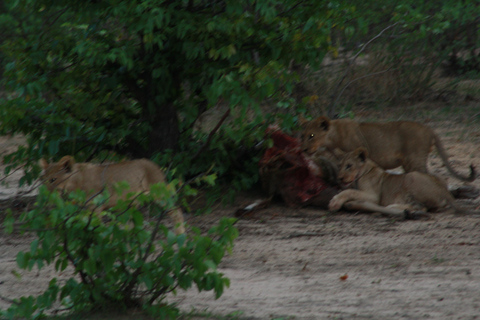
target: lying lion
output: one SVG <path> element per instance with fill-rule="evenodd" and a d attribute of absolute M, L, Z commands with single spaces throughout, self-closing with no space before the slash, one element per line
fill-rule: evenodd
<path fill-rule="evenodd" d="M 113 207 L 116 204 L 119 197 L 113 188 L 114 184 L 125 181 L 129 184 L 129 188 L 128 192 L 149 192 L 151 184 L 166 181 L 165 176 L 161 169 L 154 163 L 146 159 L 142 159 L 111 164 L 76 163 L 72 156 L 65 156 L 58 162 L 49 164 L 45 159 L 41 159 L 40 164 L 44 172 L 42 179 L 44 183 L 50 191 L 55 189 L 63 191 L 70 192 L 79 189 L 85 191 L 90 196 L 100 193 L 105 187 L 109 191 L 110 197 L 107 203 L 98 209 L 102 210 Z M 176 233 L 181 234 L 185 232 L 183 215 L 181 209 L 176 209 L 169 212 L 176 226 Z"/>
<path fill-rule="evenodd" d="M 350 152 L 359 147 L 364 147 L 368 152 L 371 159 L 384 169 L 390 169 L 402 166 L 406 173 L 416 171 L 427 173 L 427 160 L 430 152 L 435 145 L 442 160 L 451 174 L 458 179 L 465 181 L 475 181 L 475 169 L 470 165 L 470 173 L 468 177 L 458 174 L 449 164 L 447 155 L 438 137 L 431 128 L 415 122 L 401 121 L 381 123 L 367 123 L 357 122 L 347 119 L 332 120 L 323 116 L 310 121 L 300 118 L 300 122 L 303 128 L 301 136 L 303 150 L 310 155 L 325 151 L 333 152 L 339 149 L 344 152 Z"/>
<path fill-rule="evenodd" d="M 454 198 L 448 190 L 446 185 L 441 179 L 429 174 L 418 172 L 411 172 L 404 174 L 390 174 L 386 172 L 368 157 L 368 153 L 365 148 L 361 147 L 346 154 L 340 165 L 338 178 L 346 187 L 355 188 L 345 190 L 334 196 L 329 203 L 329 210 L 338 211 L 344 204 L 348 209 L 348 203 L 353 201 L 356 205 L 352 209 L 362 209 L 387 213 L 395 213 L 423 211 L 440 209 L 449 207 L 458 210 L 454 203 Z"/>

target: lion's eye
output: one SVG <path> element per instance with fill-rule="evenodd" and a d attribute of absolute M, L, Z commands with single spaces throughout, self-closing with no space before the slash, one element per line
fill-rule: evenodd
<path fill-rule="evenodd" d="M 313 133 L 310 134 L 308 139 L 310 140 L 314 138 L 315 134 Z"/>

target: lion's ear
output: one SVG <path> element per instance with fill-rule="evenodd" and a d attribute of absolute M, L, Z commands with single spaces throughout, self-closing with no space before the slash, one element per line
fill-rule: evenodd
<path fill-rule="evenodd" d="M 317 120 L 319 124 L 320 129 L 322 129 L 324 131 L 328 131 L 330 127 L 330 120 L 329 118 L 325 116 L 320 116 L 322 117 L 317 118 Z"/>
<path fill-rule="evenodd" d="M 46 169 L 48 166 L 49 165 L 46 159 L 42 158 L 39 160 L 39 164 L 40 166 L 43 170 L 47 170 Z"/>
<path fill-rule="evenodd" d="M 71 172 L 74 164 L 75 164 L 75 161 L 73 157 L 68 155 L 63 157 L 62 157 L 59 162 L 59 165 L 67 172 Z"/>
<path fill-rule="evenodd" d="M 358 158 L 359 158 L 361 162 L 365 162 L 367 160 L 368 156 L 368 151 L 364 147 L 360 147 L 356 149 L 355 152 L 356 153 Z"/>

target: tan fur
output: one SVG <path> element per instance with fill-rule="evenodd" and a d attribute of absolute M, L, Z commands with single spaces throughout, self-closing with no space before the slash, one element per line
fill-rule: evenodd
<path fill-rule="evenodd" d="M 337 211 L 346 203 L 350 201 L 361 201 L 375 204 L 389 208 L 395 208 L 403 210 L 416 211 L 422 211 L 452 207 L 457 210 L 454 204 L 454 199 L 444 182 L 435 176 L 419 172 L 412 172 L 404 174 L 390 174 L 386 172 L 374 162 L 368 158 L 368 154 L 365 148 L 361 147 L 352 152 L 347 153 L 345 157 L 341 162 L 339 170 L 339 180 L 346 186 L 354 188 L 345 190 L 333 197 L 329 204 L 329 209 L 333 211 Z"/>
<path fill-rule="evenodd" d="M 144 159 L 108 164 L 78 163 L 70 156 L 65 156 L 58 162 L 49 164 L 45 159 L 41 159 L 40 164 L 44 172 L 42 179 L 49 190 L 57 190 L 69 192 L 79 189 L 84 191 L 90 196 L 100 193 L 104 188 L 108 189 L 110 196 L 109 201 L 98 209 L 103 210 L 112 207 L 116 204 L 119 197 L 124 197 L 129 192 L 149 192 L 151 184 L 166 181 L 165 176 L 161 169 L 154 163 L 150 160 Z M 181 209 L 176 209 L 169 212 L 177 227 L 176 232 L 180 234 L 185 232 L 183 215 Z M 114 184 L 125 181 L 129 184 L 129 190 L 120 196 L 113 189 Z"/>
<path fill-rule="evenodd" d="M 384 169 L 390 169 L 402 166 L 406 172 L 417 171 L 427 173 L 427 158 L 435 145 L 445 165 L 452 175 L 458 179 L 465 181 L 475 181 L 475 172 L 473 166 L 470 166 L 470 175 L 466 177 L 455 172 L 448 162 L 448 157 L 439 139 L 432 129 L 417 122 L 402 121 L 379 123 L 364 123 L 346 119 L 332 120 L 323 116 L 310 121 L 300 118 L 302 129 L 301 137 L 303 150 L 311 155 L 317 152 L 329 151 L 339 153 L 337 151 L 350 152 L 359 147 L 367 148 L 371 159 Z"/>

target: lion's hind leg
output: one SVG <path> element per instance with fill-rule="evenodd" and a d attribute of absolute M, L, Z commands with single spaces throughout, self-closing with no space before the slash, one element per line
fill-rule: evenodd
<path fill-rule="evenodd" d="M 406 209 L 407 208 L 400 208 L 395 205 L 387 206 L 382 206 L 372 202 L 359 200 L 352 200 L 354 201 L 349 201 L 343 204 L 343 206 L 346 210 L 353 211 L 358 210 L 356 211 L 375 212 L 383 213 L 389 215 L 403 215 Z"/>
<path fill-rule="evenodd" d="M 426 208 L 416 208 L 411 205 L 407 204 L 393 204 L 386 206 L 386 208 L 390 208 L 396 210 L 407 211 L 412 212 L 417 211 L 421 211 L 426 212 Z"/>
<path fill-rule="evenodd" d="M 405 159 L 403 165 L 402 163 L 403 170 L 404 168 L 405 173 L 413 172 L 417 171 L 415 172 L 427 173 L 427 167 L 428 153 L 417 153 L 413 155 L 411 155 Z"/>
<path fill-rule="evenodd" d="M 421 211 L 415 210 L 412 206 L 405 204 L 394 204 L 387 206 L 383 206 L 367 201 L 353 200 L 355 201 L 349 201 L 343 204 L 343 206 L 347 211 L 352 211 L 376 212 L 398 219 L 414 219 L 419 216 L 426 214 L 426 211 L 420 210 Z"/>

